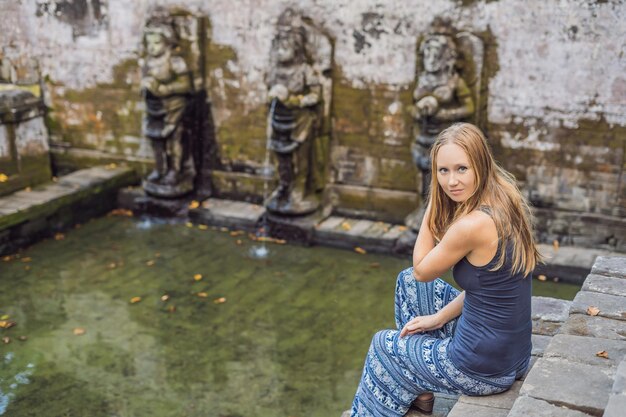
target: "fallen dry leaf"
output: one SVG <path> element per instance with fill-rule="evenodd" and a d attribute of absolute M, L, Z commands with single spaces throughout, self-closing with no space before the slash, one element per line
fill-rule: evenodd
<path fill-rule="evenodd" d="M 107 269 L 115 269 L 117 266 L 118 265 L 114 262 L 107 264 Z"/>
<path fill-rule="evenodd" d="M 157 258 L 161 257 L 161 254 L 158 252 L 157 252 L 153 255 Z"/>
<path fill-rule="evenodd" d="M 57 241 L 63 240 L 65 237 L 65 235 L 61 233 L 57 233 L 54 235 L 54 239 Z"/>
<path fill-rule="evenodd" d="M 604 350 L 597 352 L 596 355 L 598 357 L 605 358 L 603 359 L 608 359 L 609 357 L 608 352 Z"/>
<path fill-rule="evenodd" d="M 105 169 L 107 170 L 111 170 L 117 168 L 117 164 L 115 163 L 112 163 L 105 165 Z"/>
<path fill-rule="evenodd" d="M 553 247 L 555 251 L 558 251 L 560 246 L 560 245 L 558 240 L 554 240 L 553 243 Z"/>
<path fill-rule="evenodd" d="M 600 310 L 598 307 L 592 306 L 588 306 L 586 313 L 591 316 L 596 316 L 599 314 Z"/>
<path fill-rule="evenodd" d="M 203 298 L 207 298 L 208 296 L 209 295 L 205 292 L 199 292 L 198 291 L 197 296 Z"/>
<path fill-rule="evenodd" d="M 396 228 L 400 231 L 406 231 L 407 229 L 407 227 L 405 226 L 399 226 Z"/>
<path fill-rule="evenodd" d="M 1 320 L 0 323 L 0 328 L 7 329 L 15 326 L 18 323 L 11 321 L 5 320 Z"/>
<path fill-rule="evenodd" d="M 226 302 L 226 298 L 225 297 L 221 297 L 216 299 L 215 299 L 212 301 L 216 304 L 226 303 L 224 302 Z"/>
<path fill-rule="evenodd" d="M 237 245 L 241 245 L 243 244 L 242 240 L 238 239 L 237 238 L 236 243 Z"/>
<path fill-rule="evenodd" d="M 226 227 L 221 227 L 220 226 L 219 231 L 224 232 L 229 232 L 229 229 Z"/>
<path fill-rule="evenodd" d="M 7 182 L 9 178 L 6 174 L 2 173 L 0 173 L 0 183 L 2 183 Z"/>
<path fill-rule="evenodd" d="M 26 341 L 28 339 L 27 336 L 21 335 L 22 336 L 18 336 L 18 340 L 24 342 L 22 341 Z"/>
<path fill-rule="evenodd" d="M 6 336 L 2 338 L 2 342 L 5 344 L 9 344 L 11 341 L 11 339 L 7 336 Z"/>
<path fill-rule="evenodd" d="M 146 262 L 146 266 L 152 266 L 156 263 L 155 262 L 154 260 L 150 260 Z"/>
<path fill-rule="evenodd" d="M 366 254 L 367 252 L 366 250 L 360 247 L 356 247 L 355 246 L 354 251 L 360 254 Z"/>
<path fill-rule="evenodd" d="M 370 263 L 370 268 L 378 268 L 380 267 L 380 263 L 376 262 Z"/>
<path fill-rule="evenodd" d="M 341 225 L 341 228 L 346 231 L 350 231 L 352 227 L 351 226 L 349 223 L 345 222 L 344 221 Z"/>
<path fill-rule="evenodd" d="M 238 230 L 240 231 L 234 231 L 230 232 L 230 236 L 237 237 L 235 236 L 239 236 L 245 234 L 245 233 L 246 232 Z"/>
<path fill-rule="evenodd" d="M 142 299 L 141 297 L 137 296 L 136 297 L 132 297 L 130 300 L 130 303 L 133 304 L 140 302 Z"/>
<path fill-rule="evenodd" d="M 32 188 L 30 186 L 28 187 L 27 187 L 23 190 L 26 192 L 32 192 Z"/>
<path fill-rule="evenodd" d="M 83 328 L 78 327 L 73 329 L 73 334 L 77 336 L 80 336 L 85 334 L 86 332 L 87 331 Z"/>
<path fill-rule="evenodd" d="M 164 294 L 164 295 L 160 297 L 161 301 L 163 301 L 164 302 L 169 300 L 170 296 L 168 294 Z"/>
<path fill-rule="evenodd" d="M 24 270 L 28 271 L 32 268 L 31 267 L 30 265 L 26 265 L 24 268 Z"/>
<path fill-rule="evenodd" d="M 20 261 L 25 262 L 29 262 L 33 259 L 30 257 L 25 257 L 20 259 L 22 260 Z"/>
<path fill-rule="evenodd" d="M 110 216 L 116 216 L 131 217 L 133 216 L 133 212 L 131 210 L 119 208 L 111 211 L 109 213 Z"/>
<path fill-rule="evenodd" d="M 203 277 L 202 274 L 195 274 L 193 278 L 194 278 L 195 281 L 199 281 L 202 280 Z"/>
<path fill-rule="evenodd" d="M 286 244 L 286 240 L 282 239 L 274 239 L 274 243 L 281 245 L 282 245 Z"/>
<path fill-rule="evenodd" d="M 12 256 L 8 255 L 6 256 L 5 256 L 1 259 L 5 262 L 8 262 L 12 260 L 13 259 Z"/>
<path fill-rule="evenodd" d="M 189 222 L 186 222 L 186 227 L 191 228 L 193 228 L 194 224 L 193 226 L 193 223 Z"/>
<path fill-rule="evenodd" d="M 537 279 L 540 281 L 546 281 L 547 279 L 548 278 L 544 275 L 538 275 Z"/>
<path fill-rule="evenodd" d="M 203 224 L 199 225 L 198 224 L 198 229 L 201 230 L 208 230 L 208 226 Z"/>
<path fill-rule="evenodd" d="M 169 307 L 168 305 L 167 311 L 170 313 L 172 313 L 176 311 L 176 306 L 172 305 L 170 305 Z"/>
<path fill-rule="evenodd" d="M 200 205 L 200 203 L 196 200 L 194 200 L 190 202 L 188 206 L 189 209 L 195 209 L 199 207 Z"/>

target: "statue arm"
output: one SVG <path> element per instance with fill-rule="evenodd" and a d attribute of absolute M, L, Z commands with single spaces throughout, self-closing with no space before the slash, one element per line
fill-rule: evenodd
<path fill-rule="evenodd" d="M 165 96 L 169 95 L 190 93 L 193 88 L 191 79 L 191 75 L 185 62 L 182 58 L 177 56 L 172 58 L 172 69 L 175 75 L 172 81 L 167 83 L 161 83 L 158 88 L 158 92 L 160 96 Z"/>
<path fill-rule="evenodd" d="M 470 90 L 463 79 L 459 77 L 455 94 L 460 106 L 448 109 L 442 108 L 434 115 L 434 119 L 438 121 L 444 121 L 446 122 L 455 121 L 467 118 L 474 113 L 475 107 Z"/>

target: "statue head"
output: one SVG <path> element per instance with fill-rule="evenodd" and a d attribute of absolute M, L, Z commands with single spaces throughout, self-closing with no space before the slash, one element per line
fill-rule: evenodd
<path fill-rule="evenodd" d="M 157 57 L 163 55 L 168 49 L 172 49 L 176 47 L 178 43 L 178 37 L 170 18 L 163 10 L 158 9 L 154 12 L 144 28 L 143 35 L 145 49 L 148 55 L 152 57 Z"/>
<path fill-rule="evenodd" d="M 305 31 L 301 16 L 288 7 L 279 17 L 277 27 L 277 32 L 272 42 L 272 49 L 275 59 L 278 64 L 286 65 L 304 62 L 305 58 Z"/>
<path fill-rule="evenodd" d="M 448 73 L 452 73 L 457 57 L 457 51 L 453 36 L 454 31 L 449 21 L 441 18 L 436 18 L 432 23 L 430 31 L 420 45 L 420 52 L 424 69 L 427 73 L 437 73 L 441 72 Z"/>

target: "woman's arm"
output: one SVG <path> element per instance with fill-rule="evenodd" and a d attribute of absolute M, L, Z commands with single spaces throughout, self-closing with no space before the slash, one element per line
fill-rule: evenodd
<path fill-rule="evenodd" d="M 465 296 L 465 291 L 463 291 L 452 301 L 435 314 L 424 316 L 419 316 L 409 321 L 403 328 L 400 333 L 400 337 L 442 328 L 447 323 L 457 317 L 461 314 Z"/>
<path fill-rule="evenodd" d="M 414 247 L 413 254 L 413 265 L 414 267 L 419 264 L 424 257 L 435 247 L 435 240 L 428 226 L 431 208 L 430 202 L 425 210 L 419 231 Z"/>
<path fill-rule="evenodd" d="M 463 217 L 451 225 L 444 235 L 439 243 L 435 246 L 433 237 L 428 229 L 427 224 L 423 223 L 416 241 L 413 258 L 413 274 L 416 280 L 422 282 L 429 282 L 440 276 L 451 268 L 461 259 L 479 246 L 488 244 L 485 233 L 485 228 L 489 226 L 489 222 L 493 223 L 490 217 L 480 212 L 474 212 Z"/>

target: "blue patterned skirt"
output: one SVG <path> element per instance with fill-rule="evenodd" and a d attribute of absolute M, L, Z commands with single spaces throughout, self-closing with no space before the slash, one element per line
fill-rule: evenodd
<path fill-rule="evenodd" d="M 351 417 L 399 417 L 405 414 L 414 400 L 419 394 L 427 392 L 440 392 L 452 394 L 479 395 L 487 395 L 503 392 L 510 388 L 518 375 L 514 372 L 501 377 L 482 377 L 468 373 L 457 368 L 448 357 L 448 348 L 455 330 L 457 319 L 452 320 L 440 329 L 399 338 L 400 331 L 408 321 L 417 316 L 434 314 L 459 295 L 459 291 L 440 279 L 427 283 L 416 282 L 410 267 L 398 274 L 395 297 L 395 317 L 397 330 L 380 330 L 373 338 L 367 355 L 363 372 L 351 410 Z"/>

